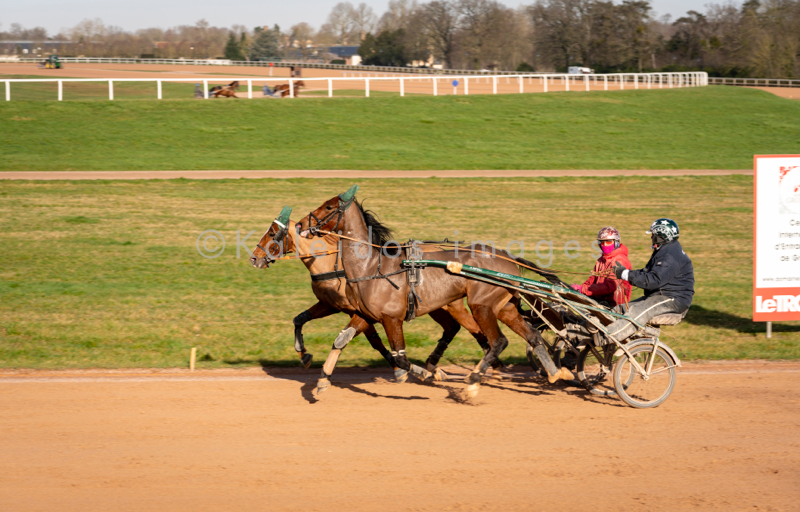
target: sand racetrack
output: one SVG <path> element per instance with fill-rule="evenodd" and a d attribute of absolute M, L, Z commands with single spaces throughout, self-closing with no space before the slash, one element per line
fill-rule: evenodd
<path fill-rule="evenodd" d="M 431 385 L 390 383 L 387 370 L 341 370 L 335 385 L 317 402 L 311 394 L 317 371 L 257 369 L 196 372 L 2 372 L 0 380 L 0 509 L 17 511 L 270 510 L 326 511 L 423 510 L 796 510 L 800 492 L 800 363 L 708 363 L 685 365 L 671 399 L 655 410 L 635 410 L 614 399 L 596 399 L 573 387 L 552 386 L 521 368 L 510 379 L 485 383 L 473 404 L 455 399 L 464 384 L 456 381 Z"/>

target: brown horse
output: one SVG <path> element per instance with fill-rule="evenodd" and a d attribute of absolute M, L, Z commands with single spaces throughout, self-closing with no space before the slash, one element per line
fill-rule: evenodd
<path fill-rule="evenodd" d="M 296 225 L 300 235 L 308 238 L 342 232 L 341 257 L 347 280 L 347 298 L 353 304 L 357 304 L 359 314 L 368 320 L 382 324 L 389 340 L 395 362 L 401 368 L 414 371 L 406 356 L 403 323 L 407 313 L 409 286 L 404 276 L 400 258 L 384 256 L 383 248 L 371 246 L 368 228 L 379 229 L 383 227 L 373 218 L 370 224 L 355 199 L 358 186 L 353 186 L 350 190 L 325 202 Z M 474 318 L 481 330 L 489 340 L 491 348 L 468 378 L 470 385 L 467 392 L 472 396 L 476 395 L 481 378 L 509 343 L 497 325 L 500 320 L 529 343 L 548 374 L 548 380 L 552 383 L 562 378 L 573 378 L 569 370 L 557 368 L 550 357 L 541 334 L 526 323 L 518 311 L 519 292 L 498 286 L 452 274 L 441 268 L 423 268 L 421 279 L 416 288 L 419 303 L 417 315 L 421 316 L 465 297 Z M 425 254 L 426 258 L 467 264 L 519 276 L 521 271 L 516 263 L 465 246 L 459 253 L 444 250 Z M 340 353 L 349 340 L 349 325 L 337 339 L 324 365 L 318 387 L 326 387 Z M 503 257 L 537 268 L 533 263 L 502 252 Z"/>
<path fill-rule="evenodd" d="M 354 316 L 358 312 L 345 295 L 346 283 L 338 249 L 338 239 L 331 235 L 312 240 L 300 237 L 295 229 L 296 223 L 289 220 L 290 208 L 285 207 L 262 237 L 253 252 L 251 262 L 257 268 L 267 268 L 280 257 L 296 253 L 312 275 L 312 290 L 319 302 L 293 319 L 295 327 L 295 349 L 300 356 L 303 366 L 309 368 L 312 358 L 311 354 L 307 353 L 303 341 L 302 326 L 309 321 L 341 312 Z M 461 299 L 429 314 L 433 319 L 443 327 L 443 334 L 436 347 L 426 362 L 430 372 L 441 381 L 445 376 L 436 366 L 450 343 L 463 325 L 475 337 L 485 354 L 489 349 L 488 341 L 464 307 Z M 397 367 L 390 352 L 384 346 L 372 323 L 365 321 L 356 328 L 360 334 L 361 328 L 373 348 L 379 352 L 394 368 L 397 380 L 404 380 L 407 372 Z"/>
<path fill-rule="evenodd" d="M 279 84 L 274 89 L 274 93 L 280 93 L 281 97 L 286 97 L 290 95 L 290 89 L 289 84 Z M 293 96 L 298 98 L 299 94 L 299 89 L 306 87 L 305 82 L 301 80 L 299 81 L 293 82 L 293 87 L 294 91 Z"/>
<path fill-rule="evenodd" d="M 212 97 L 229 97 L 238 98 L 234 92 L 239 89 L 239 81 L 234 81 L 226 86 L 218 86 L 212 87 L 209 91 L 212 95 Z"/>

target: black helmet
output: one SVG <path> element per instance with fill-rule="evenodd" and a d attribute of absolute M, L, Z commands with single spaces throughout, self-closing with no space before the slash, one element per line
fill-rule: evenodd
<path fill-rule="evenodd" d="M 655 235 L 662 243 L 671 242 L 679 237 L 679 228 L 677 224 L 674 220 L 667 218 L 660 218 L 653 222 L 650 228 L 646 233 L 651 235 Z"/>

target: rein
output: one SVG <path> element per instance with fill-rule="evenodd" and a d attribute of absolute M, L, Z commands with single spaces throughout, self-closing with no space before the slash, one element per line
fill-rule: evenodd
<path fill-rule="evenodd" d="M 474 251 L 486 254 L 491 254 L 495 257 L 514 263 L 531 271 L 540 272 L 551 275 L 561 274 L 586 275 L 586 272 L 573 272 L 564 270 L 535 268 L 510 258 L 481 250 Z M 364 244 L 379 249 L 384 246 L 375 244 L 330 231 L 318 230 L 317 233 L 334 236 L 351 241 Z M 600 277 L 609 277 L 616 280 L 611 269 L 606 271 L 598 272 L 591 271 L 589 275 Z M 439 247 L 446 251 L 454 250 L 446 247 L 442 247 L 443 242 L 436 242 L 432 243 L 421 243 L 418 245 L 430 245 Z M 407 243 L 396 245 L 400 249 L 410 247 L 412 244 Z"/>

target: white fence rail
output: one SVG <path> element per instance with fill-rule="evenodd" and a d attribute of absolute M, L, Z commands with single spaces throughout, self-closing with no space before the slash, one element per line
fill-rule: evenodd
<path fill-rule="evenodd" d="M 321 82 L 327 85 L 328 98 L 333 96 L 333 83 L 338 82 L 363 82 L 366 97 L 370 97 L 370 82 L 397 82 L 400 96 L 405 96 L 405 83 L 431 82 L 433 96 L 438 95 L 440 82 L 444 81 L 444 88 L 452 86 L 450 81 L 454 79 L 459 81 L 453 92 L 458 95 L 458 85 L 463 95 L 469 95 L 469 84 L 492 83 L 492 94 L 497 94 L 499 81 L 504 80 L 508 84 L 515 82 L 519 85 L 518 93 L 524 93 L 526 80 L 529 85 L 537 84 L 543 86 L 543 92 L 547 92 L 552 85 L 563 85 L 565 90 L 590 91 L 592 86 L 597 87 L 603 86 L 603 90 L 616 89 L 656 89 L 708 86 L 707 72 L 687 72 L 683 73 L 670 73 L 581 75 L 569 74 L 535 75 L 531 74 L 447 77 L 431 76 L 336 77 L 328 78 L 255 78 L 251 77 L 239 78 L 99 78 L 67 79 L 10 79 L 2 80 L 5 85 L 5 101 L 11 101 L 12 83 L 57 83 L 57 101 L 63 101 L 63 84 L 78 82 L 108 82 L 108 100 L 114 100 L 114 83 L 139 82 L 156 83 L 156 98 L 162 100 L 162 83 L 167 82 L 187 82 L 202 83 L 204 98 L 209 98 L 209 81 L 216 84 L 236 81 L 247 84 L 247 97 L 253 99 L 253 82 L 289 82 L 289 97 L 294 97 L 294 83 L 299 82 Z"/>

